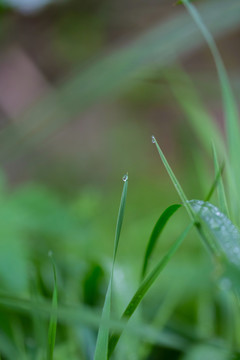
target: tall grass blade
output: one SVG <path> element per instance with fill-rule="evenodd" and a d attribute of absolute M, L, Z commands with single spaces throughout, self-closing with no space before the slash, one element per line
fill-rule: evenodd
<path fill-rule="evenodd" d="M 213 120 L 213 119 L 205 108 L 190 77 L 186 72 L 180 68 L 172 69 L 163 73 L 164 78 L 165 78 L 170 86 L 171 90 L 179 105 L 181 109 L 184 113 L 188 122 L 196 135 L 210 156 L 211 154 L 211 145 L 209 141 L 209 137 L 214 139 L 217 149 L 221 155 L 224 155 L 225 149 L 225 145 L 224 140 L 219 127 Z"/>
<path fill-rule="evenodd" d="M 144 297 L 148 291 L 160 274 L 161 272 L 166 266 L 181 244 L 194 224 L 192 221 L 186 228 L 183 232 L 177 239 L 168 251 L 166 255 L 162 258 L 154 268 L 146 277 L 141 284 L 135 293 L 125 310 L 122 316 L 122 319 L 130 319 L 133 314 Z M 108 355 L 110 357 L 114 350 L 117 344 L 122 333 L 122 330 L 121 332 L 113 334 L 110 339 L 109 344 L 109 351 Z"/>
<path fill-rule="evenodd" d="M 47 360 L 53 360 L 53 356 L 55 344 L 57 327 L 57 318 L 58 300 L 57 281 L 55 264 L 52 257 L 52 253 L 50 251 L 49 256 L 51 258 L 53 271 L 54 279 L 54 287 L 52 301 L 52 313 L 50 319 L 49 327 L 48 332 L 48 343 L 47 356 Z"/>
<path fill-rule="evenodd" d="M 202 228 L 201 221 L 200 217 L 194 212 L 182 188 L 165 157 L 155 138 L 153 136 L 152 138 L 152 142 L 155 143 L 161 159 L 166 169 L 168 174 L 174 185 L 187 211 L 190 218 L 194 223 L 196 229 L 200 237 L 207 249 L 211 254 L 216 252 L 216 245 L 215 243 L 210 237 L 206 236 L 206 235 Z"/>
<path fill-rule="evenodd" d="M 239 164 L 240 142 L 240 130 L 238 121 L 239 116 L 236 103 L 234 97 L 230 84 L 226 69 L 218 49 L 214 40 L 211 34 L 205 25 L 194 5 L 187 0 L 182 0 L 185 6 L 194 20 L 200 30 L 208 45 L 214 59 L 221 87 L 222 96 L 225 118 L 225 123 L 227 134 L 228 144 L 228 148 L 230 160 L 232 175 L 234 182 L 234 189 L 232 189 L 232 200 L 234 203 L 234 209 L 237 209 L 237 214 L 234 215 L 239 219 L 239 196 L 237 190 L 237 186 L 240 182 L 240 169 Z"/>
<path fill-rule="evenodd" d="M 215 175 L 214 181 L 213 182 L 211 186 L 209 191 L 204 199 L 204 201 L 209 201 L 211 198 L 214 192 L 218 185 L 220 179 L 222 175 L 224 168 L 224 163 L 220 166 L 222 167 L 218 167 L 218 169 Z"/>
<path fill-rule="evenodd" d="M 212 145 L 214 161 L 214 165 L 216 176 L 218 175 L 216 174 L 220 174 L 218 182 L 217 189 L 219 205 L 220 210 L 227 216 L 230 217 L 229 214 L 228 206 L 226 198 L 224 186 L 223 182 L 221 168 L 220 170 L 217 154 L 216 149 L 213 143 Z"/>
<path fill-rule="evenodd" d="M 169 206 L 161 215 L 155 225 L 152 232 L 146 249 L 142 270 L 142 276 L 141 274 L 142 279 L 143 279 L 146 273 L 149 262 L 153 251 L 156 245 L 158 239 L 168 221 L 171 217 L 181 206 L 180 204 L 176 204 Z"/>
<path fill-rule="evenodd" d="M 152 136 L 152 141 L 156 146 L 161 159 L 166 169 L 169 176 L 172 181 L 174 186 L 178 193 L 180 198 L 182 201 L 188 213 L 191 220 L 195 221 L 196 219 L 192 209 L 188 202 L 187 198 L 181 186 L 166 159 L 154 136 Z"/>
<path fill-rule="evenodd" d="M 108 351 L 109 329 L 109 323 L 111 312 L 111 307 L 112 285 L 114 267 L 120 236 L 123 220 L 125 208 L 127 192 L 128 182 L 128 174 L 123 177 L 124 184 L 121 199 L 116 228 L 112 266 L 111 270 L 110 279 L 107 291 L 103 308 L 101 321 L 98 334 L 95 353 L 94 360 L 107 360 L 108 356 Z"/>

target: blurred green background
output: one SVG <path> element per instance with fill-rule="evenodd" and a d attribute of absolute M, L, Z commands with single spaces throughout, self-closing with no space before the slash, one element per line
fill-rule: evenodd
<path fill-rule="evenodd" d="M 166 207 L 179 201 L 151 141 L 152 133 L 156 137 L 189 198 L 204 199 L 214 179 L 211 151 L 211 132 L 224 133 L 220 91 L 214 63 L 204 40 L 183 5 L 167 0 L 136 1 L 96 0 L 6 0 L 0 2 L 0 152 L 1 166 L 0 189 L 0 285 L 2 296 L 0 312 L 0 359 L 45 359 L 48 318 L 33 312 L 23 312 L 19 304 L 11 305 L 12 297 L 34 300 L 52 299 L 53 277 L 48 252 L 52 250 L 57 270 L 59 303 L 74 306 L 84 303 L 99 314 L 103 303 L 109 277 L 115 228 L 122 187 L 122 176 L 128 171 L 129 183 L 127 203 L 115 274 L 113 307 L 115 316 L 119 317 L 138 286 L 145 248 L 155 222 Z M 115 353 L 115 359 L 224 359 L 228 356 L 220 347 L 229 343 L 229 328 L 233 327 L 231 309 L 233 299 L 221 292 L 215 283 L 216 273 L 198 238 L 192 232 L 148 295 L 134 322 L 154 325 L 163 335 L 162 345 L 143 341 L 133 334 L 123 337 Z M 206 24 L 214 36 L 227 67 L 236 98 L 239 103 L 240 75 L 240 6 L 237 0 L 200 0 L 195 3 Z M 85 321 L 59 320 L 54 359 L 93 359 L 97 328 Z M 153 263 L 162 256 L 187 223 L 187 217 L 182 209 L 165 231 L 153 257 Z M 239 339 L 234 339 L 236 347 L 240 346 Z M 213 347 L 211 341 L 220 346 Z"/>

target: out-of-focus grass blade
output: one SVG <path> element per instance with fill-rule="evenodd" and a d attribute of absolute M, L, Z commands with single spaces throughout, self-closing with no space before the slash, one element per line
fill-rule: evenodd
<path fill-rule="evenodd" d="M 196 214 L 199 216 L 206 226 L 207 231 L 212 240 L 215 244 L 215 255 L 222 267 L 223 284 L 233 288 L 239 292 L 240 288 L 240 284 L 239 280 L 240 274 L 240 232 L 225 214 L 224 214 L 216 207 L 210 203 L 198 200 L 191 200 L 189 203 Z"/>
<path fill-rule="evenodd" d="M 215 346 L 208 344 L 202 344 L 200 345 L 196 345 L 192 347 L 191 348 L 188 352 L 182 359 L 183 360 L 201 360 L 205 359 L 218 360 L 229 360 L 232 358 L 230 352 L 225 348 L 219 346 Z"/>
<path fill-rule="evenodd" d="M 125 208 L 127 192 L 128 182 L 128 174 L 123 177 L 124 184 L 121 199 L 117 222 L 116 229 L 114 245 L 114 249 L 112 265 L 109 284 L 106 295 L 102 313 L 102 317 L 99 329 L 97 340 L 95 353 L 94 360 L 107 360 L 108 356 L 108 351 L 109 329 L 109 323 L 111 311 L 112 282 L 113 276 L 114 267 L 120 236 L 123 220 Z"/>
<path fill-rule="evenodd" d="M 142 322 L 141 327 L 134 325 L 130 324 L 126 330 L 130 334 L 136 335 L 141 339 L 151 344 L 157 344 L 167 346 L 174 349 L 182 350 L 188 346 L 189 346 L 188 342 L 185 337 L 174 332 L 161 332 L 157 329 Z M 76 307 L 72 306 L 59 306 L 57 311 L 58 317 L 63 323 L 75 325 L 78 320 L 81 324 L 89 326 L 95 329 L 99 326 L 101 320 L 99 314 L 88 307 L 81 304 Z M 45 318 L 52 312 L 52 307 L 50 303 L 45 301 L 36 302 L 16 297 L 0 292 L 0 304 L 7 309 L 11 308 L 20 313 L 27 314 L 37 313 Z M 126 327 L 126 320 L 121 320 L 111 319 L 108 323 L 109 327 L 116 331 L 120 331 Z M 9 356 L 9 358 L 17 359 L 17 356 Z"/>
<path fill-rule="evenodd" d="M 216 176 L 216 178 L 218 174 L 220 174 L 218 182 L 217 189 L 219 205 L 220 210 L 227 216 L 230 217 L 226 198 L 224 186 L 222 178 L 222 172 L 219 166 L 218 158 L 217 157 L 217 153 L 214 144 L 212 144 L 214 161 L 214 165 Z"/>
<path fill-rule="evenodd" d="M 224 168 L 224 164 L 222 164 L 221 167 L 219 167 L 215 176 L 214 182 L 213 182 L 209 191 L 204 200 L 205 201 L 209 201 L 211 198 L 215 190 L 222 175 Z"/>
<path fill-rule="evenodd" d="M 13 345 L 12 341 L 2 332 L 0 334 L 0 360 L 2 355 L 5 359 L 16 359 L 19 357 L 19 353 L 17 348 Z"/>
<path fill-rule="evenodd" d="M 146 277 L 141 284 L 135 293 L 125 310 L 122 316 L 122 319 L 130 319 L 133 314 L 144 297 L 157 278 L 168 263 L 179 247 L 185 238 L 192 227 L 193 227 L 194 223 L 192 221 L 183 232 L 177 239 L 168 251 L 166 255 L 162 258 L 154 268 Z M 108 355 L 110 357 L 114 350 L 118 342 L 122 332 L 118 332 L 120 333 L 113 334 L 110 339 L 109 344 L 109 351 Z"/>
<path fill-rule="evenodd" d="M 56 273 L 56 269 L 54 261 L 52 257 L 52 253 L 50 252 L 49 251 L 49 256 L 51 259 L 53 269 L 54 281 L 54 288 L 52 300 L 52 312 L 49 325 L 48 334 L 48 343 L 47 356 L 47 360 L 53 360 L 53 356 L 55 344 L 56 337 L 57 323 L 57 315 L 58 301 L 57 280 Z"/>
<path fill-rule="evenodd" d="M 238 120 L 239 117 L 237 107 L 232 90 L 230 84 L 226 69 L 218 49 L 214 40 L 211 34 L 205 25 L 194 5 L 193 5 L 187 0 L 182 0 L 185 6 L 196 23 L 207 43 L 214 59 L 215 64 L 217 69 L 218 76 L 220 81 L 225 117 L 225 124 L 227 132 L 228 144 L 228 149 L 230 158 L 231 170 L 234 184 L 234 188 L 231 187 L 232 193 L 232 200 L 234 204 L 234 209 L 237 209 L 235 216 L 239 219 L 239 196 L 237 190 L 236 192 L 237 187 L 240 182 L 240 169 L 239 164 L 240 142 L 240 130 Z"/>
<path fill-rule="evenodd" d="M 159 237 L 168 221 L 171 217 L 181 206 L 180 204 L 175 204 L 170 206 L 161 214 L 161 215 L 155 225 L 151 234 L 146 250 L 144 258 L 144 261 L 142 269 L 142 279 L 143 279 L 146 273 L 149 261 L 153 251 L 156 245 L 158 237 Z"/>
<path fill-rule="evenodd" d="M 209 154 L 211 156 L 211 148 L 209 138 L 213 138 L 217 146 L 217 150 L 222 152 L 221 156 L 225 150 L 225 146 L 223 137 L 219 128 L 215 123 L 212 118 L 208 113 L 200 99 L 192 81 L 188 75 L 185 71 L 179 68 L 175 68 L 170 70 L 163 73 L 164 78 L 166 79 L 178 103 L 185 115 L 188 122 L 201 143 Z"/>
<path fill-rule="evenodd" d="M 178 13 L 164 23 L 158 24 L 135 40 L 122 47 L 118 47 L 114 52 L 108 53 L 85 69 L 78 70 L 73 73 L 70 79 L 53 91 L 49 92 L 42 102 L 23 115 L 14 125 L 7 128 L 0 134 L 1 155 L 3 160 L 8 155 L 16 156 L 33 145 L 40 142 L 69 121 L 75 119 L 76 115 L 109 98 L 115 96 L 136 79 L 136 75 L 148 73 L 150 69 L 155 69 L 168 64 L 176 58 L 185 55 L 200 46 L 203 40 L 193 24 L 188 21 L 188 16 L 182 12 Z M 226 33 L 239 25 L 239 18 L 238 14 L 240 5 L 238 0 L 214 0 L 199 4 L 200 10 L 215 36 Z"/>
<path fill-rule="evenodd" d="M 180 198 L 182 201 L 188 213 L 191 220 L 195 221 L 197 219 L 196 218 L 190 205 L 189 204 L 186 196 L 175 175 L 172 170 L 165 157 L 154 136 L 152 136 L 152 141 L 156 146 L 161 159 L 172 181 L 174 186 L 178 193 Z"/>

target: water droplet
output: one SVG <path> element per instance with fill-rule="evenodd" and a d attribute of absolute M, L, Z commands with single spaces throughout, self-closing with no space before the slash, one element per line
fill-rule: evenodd
<path fill-rule="evenodd" d="M 53 256 L 53 254 L 52 250 L 49 250 L 48 252 L 48 256 L 51 257 Z"/>
<path fill-rule="evenodd" d="M 125 182 L 128 180 L 128 175 L 127 174 L 123 176 L 122 180 Z"/>
<path fill-rule="evenodd" d="M 154 136 L 152 136 L 152 143 L 156 143 L 156 140 Z"/>
<path fill-rule="evenodd" d="M 220 285 L 221 290 L 226 291 L 230 290 L 232 286 L 232 284 L 230 280 L 231 279 L 226 278 L 222 278 L 219 285 Z"/>

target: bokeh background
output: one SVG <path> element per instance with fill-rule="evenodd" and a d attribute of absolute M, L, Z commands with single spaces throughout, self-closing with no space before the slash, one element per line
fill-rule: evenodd
<path fill-rule="evenodd" d="M 213 59 L 199 31 L 182 4 L 167 0 L 135 1 L 97 0 L 5 0 L 0 3 L 0 155 L 1 161 L 0 250 L 0 284 L 2 291 L 24 297 L 51 298 L 53 282 L 51 266 L 47 254 L 53 251 L 58 273 L 59 298 L 61 303 L 76 304 L 83 303 L 100 312 L 103 303 L 109 274 L 115 227 L 122 187 L 122 176 L 128 171 L 129 185 L 124 225 L 118 254 L 115 287 L 117 301 L 114 310 L 119 317 L 138 284 L 144 251 L 152 229 L 161 212 L 169 205 L 180 201 L 162 165 L 150 136 L 155 135 L 189 198 L 204 199 L 214 178 L 211 151 L 211 139 L 204 124 L 206 120 L 224 132 L 221 96 Z M 159 316 L 159 324 L 166 324 L 179 333 L 200 334 L 224 337 L 224 329 L 214 320 L 226 316 L 226 305 L 221 316 L 221 302 L 211 286 L 214 276 L 212 266 L 199 241 L 193 234 L 184 244 L 181 250 L 146 300 L 145 321 L 152 321 L 159 305 L 168 306 Z M 198 0 L 196 5 L 206 24 L 213 34 L 225 62 L 236 98 L 239 103 L 240 75 L 240 8 L 237 0 Z M 42 329 L 30 317 L 2 305 L 0 328 L 0 351 L 3 359 L 20 358 L 42 359 L 45 343 L 46 319 L 42 320 Z M 88 333 L 78 324 L 66 326 L 63 322 L 58 330 L 56 359 L 92 359 L 97 329 L 87 328 Z M 136 338 L 131 352 L 120 346 L 119 359 L 158 359 L 160 355 L 175 359 L 185 356 L 180 346 L 147 347 L 142 350 Z M 183 212 L 178 214 L 166 232 L 153 257 L 153 263 L 162 255 L 187 223 L 187 218 Z M 90 345 L 83 340 L 87 336 Z"/>

